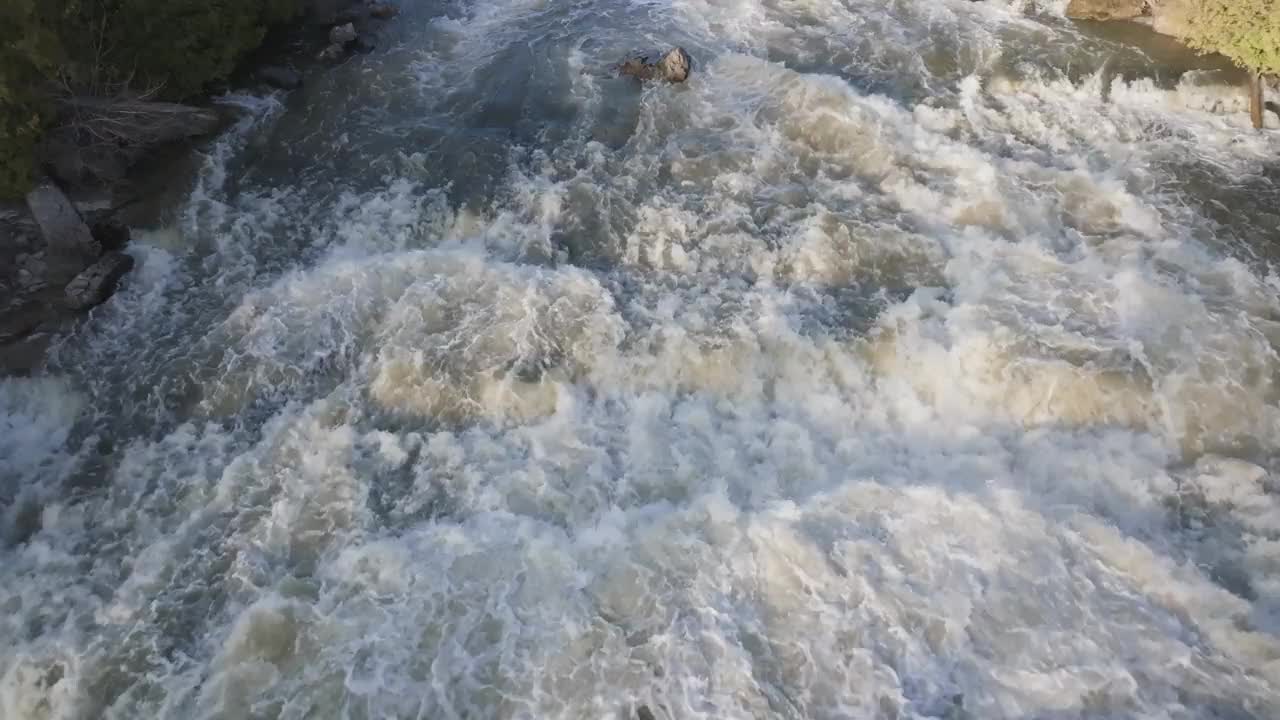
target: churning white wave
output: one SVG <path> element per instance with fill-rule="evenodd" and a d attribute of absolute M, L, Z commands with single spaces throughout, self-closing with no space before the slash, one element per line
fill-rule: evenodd
<path fill-rule="evenodd" d="M 55 352 L 50 378 L 0 380 L 0 718 L 1268 718 L 1280 716 L 1280 396 L 1280 280 L 1273 268 L 1276 136 L 1249 132 L 1203 81 L 1115 76 L 1103 56 L 1126 51 L 1062 23 L 1059 4 L 770 0 L 562 3 L 513 0 L 482 4 L 409 2 L 378 53 L 349 62 L 285 101 L 230 98 L 250 114 L 211 154 L 177 223 L 137 234 L 139 268 L 89 325 Z M 643 43 L 686 45 L 697 63 L 687 86 L 637 88 L 602 71 L 620 52 Z"/>

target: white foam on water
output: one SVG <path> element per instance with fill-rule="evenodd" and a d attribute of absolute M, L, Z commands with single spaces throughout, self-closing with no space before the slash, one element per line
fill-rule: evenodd
<path fill-rule="evenodd" d="M 170 304 L 183 310 L 162 332 L 190 339 L 138 369 L 187 389 L 141 433 L 123 427 L 104 481 L 75 498 L 44 491 L 40 527 L 0 553 L 0 714 L 14 718 L 632 718 L 643 704 L 657 718 L 1188 718 L 1280 716 L 1280 510 L 1276 500 L 1279 310 L 1276 273 L 1227 254 L 1232 238 L 1175 190 L 1179 162 L 1256 179 L 1280 140 L 1238 131 L 1239 120 L 1144 81 L 1113 84 L 1105 103 L 1100 82 L 990 70 L 1005 44 L 1061 32 L 1033 21 L 1061 4 L 681 2 L 607 6 L 615 15 L 522 1 L 474 7 L 429 24 L 418 89 L 449 118 L 510 43 L 543 43 L 583 21 L 614 39 L 632 12 L 678 18 L 699 55 L 690 84 L 622 92 L 592 68 L 614 50 L 567 34 L 571 116 L 562 146 L 513 151 L 512 169 L 490 203 L 455 207 L 448 187 L 433 186 L 430 153 L 402 147 L 400 167 L 380 188 L 313 197 L 308 187 L 227 189 L 238 147 L 255 139 L 246 125 L 212 161 L 180 228 L 139 238 L 140 267 L 85 343 L 140 342 Z M 76 471 L 71 430 L 85 412 L 123 402 L 98 382 L 87 401 L 60 380 L 4 380 L 0 414 L 18 434 L 0 437 L 0 459 L 48 491 Z M 935 36 L 956 42 L 951 70 L 937 57 L 905 61 L 898 73 L 945 92 L 911 102 L 846 78 L 865 62 L 879 74 Z M 629 96 L 634 128 L 607 112 Z"/>
<path fill-rule="evenodd" d="M 71 430 L 86 409 L 84 400 L 64 379 L 48 378 L 11 378 L 0 380 L 0 513 L 0 539 L 12 541 L 22 514 L 38 510 L 40 503 L 57 490 L 57 485 L 69 476 L 78 461 L 77 455 L 66 446 Z"/>
<path fill-rule="evenodd" d="M 284 107 L 277 96 L 260 97 L 238 94 L 228 94 L 218 99 L 220 104 L 233 108 L 239 115 L 233 127 L 215 142 L 208 150 L 206 160 L 197 176 L 196 183 L 183 214 L 183 223 L 194 235 L 198 228 L 205 226 L 218 226 L 227 221 L 228 208 L 223 194 L 228 178 L 228 167 L 235 154 L 244 149 L 246 140 L 253 131 L 258 130 L 278 116 Z"/>

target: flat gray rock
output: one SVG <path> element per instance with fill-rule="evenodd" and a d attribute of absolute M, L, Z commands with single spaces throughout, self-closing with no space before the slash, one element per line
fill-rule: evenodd
<path fill-rule="evenodd" d="M 346 45 L 355 41 L 358 35 L 353 23 L 332 27 L 329 36 L 330 43 L 336 45 Z"/>
<path fill-rule="evenodd" d="M 102 249 L 68 197 L 56 185 L 46 181 L 29 192 L 26 199 L 28 207 L 38 226 L 48 248 L 55 253 L 92 259 L 100 256 Z"/>

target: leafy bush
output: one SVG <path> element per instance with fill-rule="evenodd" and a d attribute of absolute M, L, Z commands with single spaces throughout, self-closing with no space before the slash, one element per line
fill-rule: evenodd
<path fill-rule="evenodd" d="M 42 91 L 46 79 L 55 75 L 65 58 L 58 36 L 53 30 L 63 18 L 64 5 L 51 0 L 3 0 L 0 4 L 0 198 L 22 194 L 31 182 L 31 159 L 35 146 L 50 116 L 47 98 Z"/>
<path fill-rule="evenodd" d="M 172 99 L 182 99 L 199 93 L 209 82 L 226 77 L 245 54 L 260 45 L 267 26 L 291 18 L 302 8 L 299 0 L 99 0 L 93 9 L 82 13 L 88 22 L 80 26 L 88 30 L 88 44 L 98 55 L 81 59 L 80 73 L 96 72 L 102 80 L 160 89 L 161 94 Z M 101 39 L 92 38 L 97 29 Z"/>
<path fill-rule="evenodd" d="M 304 0 L 0 0 L 0 197 L 14 197 L 25 191 L 31 180 L 34 149 L 51 118 L 50 100 L 58 94 L 111 95 L 127 90 L 153 92 L 158 96 L 178 100 L 199 94 L 210 82 L 225 78 L 245 54 L 259 46 L 267 27 L 300 14 Z"/>
<path fill-rule="evenodd" d="M 1275 0 L 1197 0 L 1188 28 L 1189 35 L 1186 39 L 1191 46 L 1206 52 L 1218 52 L 1228 57 L 1242 67 L 1265 74 L 1280 74 L 1280 3 Z"/>

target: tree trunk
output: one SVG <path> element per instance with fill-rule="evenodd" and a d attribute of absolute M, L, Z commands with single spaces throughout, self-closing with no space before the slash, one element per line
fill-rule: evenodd
<path fill-rule="evenodd" d="M 1251 73 L 1249 81 L 1250 111 L 1252 123 L 1255 129 L 1262 129 L 1264 125 L 1263 109 L 1264 111 L 1263 86 L 1262 77 L 1260 73 Z"/>

